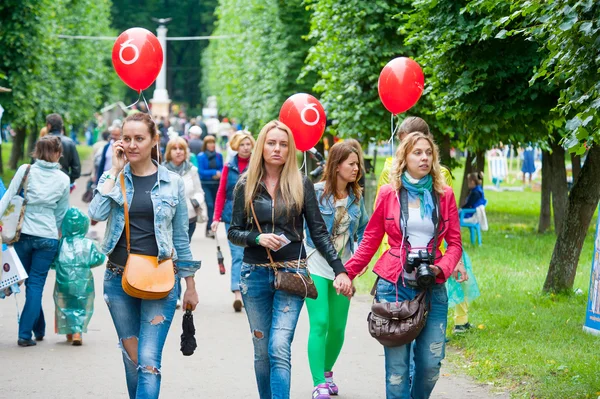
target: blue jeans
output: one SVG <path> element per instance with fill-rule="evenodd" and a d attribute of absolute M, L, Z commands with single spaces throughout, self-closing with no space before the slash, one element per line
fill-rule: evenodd
<path fill-rule="evenodd" d="M 144 300 L 132 297 L 124 292 L 121 285 L 122 277 L 107 269 L 104 278 L 104 299 L 108 306 L 118 336 L 125 368 L 127 386 L 130 399 L 140 398 L 150 399 L 159 397 L 161 380 L 161 363 L 163 347 L 174 315 L 178 292 L 177 286 L 171 291 L 167 297 L 159 300 Z M 137 363 L 133 361 L 123 345 L 123 341 L 131 338 L 137 338 Z"/>
<path fill-rule="evenodd" d="M 243 260 L 244 248 L 233 244 L 229 241 L 228 243 L 229 245 L 231 256 L 231 290 L 232 292 L 240 290 L 240 277 Z M 225 223 L 226 230 L 228 233 L 230 225 L 229 223 Z"/>
<path fill-rule="evenodd" d="M 445 356 L 445 343 L 448 307 L 448 298 L 445 284 L 437 284 L 427 293 L 427 299 L 430 303 L 430 309 L 426 324 L 417 338 L 413 341 L 414 351 L 414 373 L 411 388 L 409 384 L 409 376 L 411 344 L 407 344 L 399 347 L 384 347 L 386 375 L 386 399 L 422 399 L 429 398 L 438 379 L 441 363 Z M 383 302 L 396 302 L 396 285 L 380 278 L 377 285 L 377 300 Z M 402 286 L 402 282 L 398 282 L 398 301 L 414 299 L 420 290 Z"/>
<path fill-rule="evenodd" d="M 212 223 L 213 222 L 213 218 L 215 202 L 219 185 L 218 179 L 213 181 L 201 181 L 202 188 L 205 194 L 205 200 L 207 207 L 207 212 L 208 220 L 206 226 L 206 231 L 209 231 Z"/>
<path fill-rule="evenodd" d="M 241 269 L 240 288 L 253 339 L 255 372 L 260 399 L 289 399 L 291 376 L 291 347 L 297 322 L 305 300 L 299 296 L 273 289 L 274 275 L 272 268 L 243 263 Z"/>
<path fill-rule="evenodd" d="M 19 241 L 14 244 L 14 248 L 22 263 L 25 270 L 29 277 L 25 282 L 26 290 L 26 301 L 21 316 L 19 326 L 19 339 L 31 340 L 32 336 L 32 330 L 36 337 L 43 337 L 45 334 L 45 320 L 42 308 L 42 294 L 50 266 L 56 256 L 58 248 L 58 240 L 33 236 L 25 234 L 21 234 Z"/>

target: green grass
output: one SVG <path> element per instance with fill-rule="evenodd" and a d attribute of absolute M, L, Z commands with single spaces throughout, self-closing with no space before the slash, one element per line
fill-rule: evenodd
<path fill-rule="evenodd" d="M 487 212 L 490 230 L 483 233 L 483 246 L 474 248 L 470 243 L 468 230 L 462 229 L 464 248 L 471 257 L 474 272 L 482 295 L 472 303 L 469 314 L 470 322 L 476 327 L 461 336 L 451 335 L 453 310 L 449 314 L 449 345 L 459 349 L 458 354 L 449 354 L 449 361 L 482 383 L 491 383 L 501 389 L 508 389 L 515 398 L 597 398 L 600 394 L 600 338 L 582 331 L 587 302 L 596 215 L 591 226 L 582 251 L 574 287 L 583 291 L 582 295 L 552 295 L 541 293 L 556 238 L 553 232 L 541 235 L 536 233 L 540 206 L 540 193 L 528 191 L 520 192 L 493 192 L 489 190 L 485 193 L 488 200 Z M 368 273 L 357 280 L 357 289 L 363 293 L 369 292 L 374 280 L 374 273 Z M 459 182 L 461 170 L 454 174 Z"/>
<path fill-rule="evenodd" d="M 12 149 L 12 143 L 2 143 L 1 147 L 2 151 L 2 159 L 4 168 L 4 172 L 1 176 L 2 180 L 7 188 L 9 184 L 17 170 L 8 169 L 8 164 L 10 156 Z M 85 145 L 78 145 L 77 149 L 82 163 L 91 156 L 92 149 L 93 148 Z M 26 156 L 18 162 L 19 166 L 25 163 L 30 162 L 30 157 Z M 86 170 L 82 170 L 82 173 L 90 173 Z"/>

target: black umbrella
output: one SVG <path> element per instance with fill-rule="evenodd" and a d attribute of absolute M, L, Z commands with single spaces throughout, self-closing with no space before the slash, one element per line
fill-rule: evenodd
<path fill-rule="evenodd" d="M 182 326 L 183 331 L 181 335 L 181 346 L 180 350 L 184 356 L 191 356 L 194 352 L 197 346 L 195 335 L 195 329 L 193 319 L 193 315 L 191 309 L 187 309 L 183 317 Z"/>
<path fill-rule="evenodd" d="M 220 274 L 223 275 L 227 272 L 226 271 L 224 264 L 224 258 L 220 248 L 219 242 L 216 234 L 215 233 L 215 237 L 217 245 L 217 258 L 219 269 Z"/>

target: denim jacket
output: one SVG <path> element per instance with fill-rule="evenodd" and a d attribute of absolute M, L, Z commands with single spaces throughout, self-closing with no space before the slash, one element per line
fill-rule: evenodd
<path fill-rule="evenodd" d="M 187 208 L 184 183 L 181 177 L 162 166 L 158 166 L 158 178 L 160 182 L 155 184 L 151 192 L 154 211 L 154 226 L 159 251 L 158 258 L 162 260 L 172 257 L 178 268 L 180 277 L 192 276 L 200 267 L 200 261 L 193 261 L 188 238 L 188 212 Z M 101 176 L 93 199 L 89 206 L 88 213 L 91 219 L 99 221 L 108 220 L 106 231 L 101 251 L 108 255 L 113 251 L 123 232 L 125 223 L 124 217 L 123 198 L 121 191 L 120 178 L 118 178 L 114 188 L 107 194 L 101 194 L 102 186 L 106 180 L 106 174 Z M 134 192 L 131 173 L 130 164 L 126 164 L 123 170 L 125 181 L 128 204 L 131 204 Z"/>
<path fill-rule="evenodd" d="M 363 196 L 357 205 L 354 194 L 350 189 L 348 198 L 347 211 L 351 219 L 349 230 L 351 239 L 346 243 L 351 253 L 354 253 L 354 238 L 357 237 L 359 244 L 362 239 L 368 221 L 368 217 Z M 318 206 L 329 233 L 331 234 L 334 226 L 335 210 L 335 205 L 333 195 L 322 200 L 324 192 L 325 182 L 319 182 L 314 185 Z M 314 244 L 311 237 L 309 229 L 305 225 L 306 237 L 306 244 L 312 248 L 315 248 Z"/>
<path fill-rule="evenodd" d="M 70 182 L 68 176 L 62 172 L 60 164 L 37 160 L 31 167 L 27 181 L 27 200 L 21 233 L 43 238 L 58 239 L 58 234 L 64 217 L 69 207 L 69 190 Z M 0 215 L 3 215 L 9 205 L 12 198 L 16 195 L 28 165 L 21 165 L 17 171 L 0 203 Z"/>

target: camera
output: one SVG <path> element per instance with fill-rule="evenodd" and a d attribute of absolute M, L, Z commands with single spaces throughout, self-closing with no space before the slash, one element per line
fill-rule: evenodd
<path fill-rule="evenodd" d="M 405 269 L 407 273 L 412 273 L 416 268 L 416 279 L 417 285 L 421 288 L 427 288 L 431 286 L 435 283 L 436 276 L 431 267 L 431 257 L 427 250 L 420 250 L 416 253 L 408 253 Z"/>

